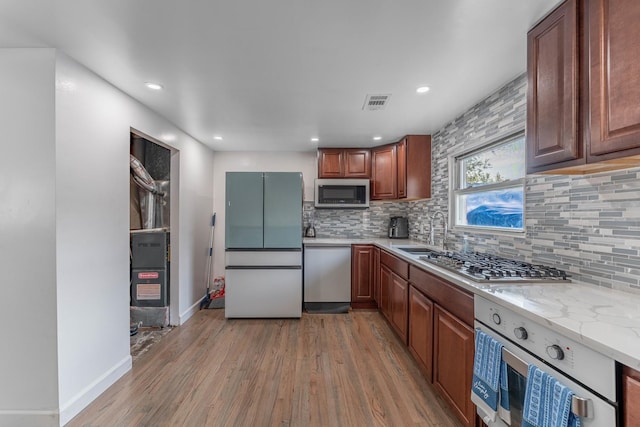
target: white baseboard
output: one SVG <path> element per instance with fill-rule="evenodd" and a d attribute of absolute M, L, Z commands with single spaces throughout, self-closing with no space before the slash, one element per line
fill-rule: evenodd
<path fill-rule="evenodd" d="M 60 425 L 64 425 L 79 413 L 101 394 L 132 368 L 132 357 L 128 355 L 92 383 L 63 405 L 61 405 L 60 416 Z"/>
<path fill-rule="evenodd" d="M 57 411 L 38 411 L 16 410 L 0 410 L 0 426 L 23 427 L 60 427 L 59 414 Z"/>
<path fill-rule="evenodd" d="M 189 307 L 189 308 L 179 315 L 179 324 L 177 325 L 182 325 L 198 311 L 200 306 L 201 299 L 199 299 L 196 303 Z"/>

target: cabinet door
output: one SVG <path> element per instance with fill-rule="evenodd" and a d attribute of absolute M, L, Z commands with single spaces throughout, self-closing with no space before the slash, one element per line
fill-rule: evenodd
<path fill-rule="evenodd" d="M 397 198 L 407 198 L 407 139 L 405 138 L 397 144 Z"/>
<path fill-rule="evenodd" d="M 529 32 L 527 37 L 528 53 L 527 141 L 527 165 L 529 173 L 545 169 L 540 167 L 578 159 L 584 164 L 583 144 L 579 132 L 579 94 L 578 90 L 579 84 L 578 8 L 575 0 L 568 0 L 560 6 Z"/>
<path fill-rule="evenodd" d="M 400 168 L 403 162 L 406 170 L 404 174 L 406 183 L 405 188 L 406 198 L 411 199 L 422 199 L 431 197 L 431 135 L 409 135 L 403 140 L 405 146 L 406 154 L 402 156 L 398 153 L 398 167 L 400 176 Z M 399 176 L 398 188 L 400 189 L 401 185 Z"/>
<path fill-rule="evenodd" d="M 264 248 L 302 248 L 302 202 L 303 198 L 302 191 L 302 174 L 298 172 L 266 172 L 264 176 Z"/>
<path fill-rule="evenodd" d="M 397 199 L 397 159 L 396 144 L 376 148 L 371 150 L 372 162 L 371 197 L 371 199 L 377 200 L 384 199 Z"/>
<path fill-rule="evenodd" d="M 408 304 L 408 282 L 404 279 L 392 272 L 391 281 L 390 297 L 391 301 L 391 321 L 397 332 L 404 343 L 407 343 Z"/>
<path fill-rule="evenodd" d="M 380 304 L 380 250 L 378 247 L 374 247 L 374 264 L 373 268 L 374 272 L 374 299 L 379 308 Z"/>
<path fill-rule="evenodd" d="M 344 149 L 344 178 L 370 178 L 371 172 L 371 167 L 370 150 L 366 149 Z"/>
<path fill-rule="evenodd" d="M 419 291 L 410 285 L 409 294 L 409 325 L 408 344 L 411 352 L 422 369 L 427 379 L 432 382 L 433 335 L 433 303 Z"/>
<path fill-rule="evenodd" d="M 598 161 L 592 157 L 613 153 L 605 159 L 640 154 L 640 25 L 640 2 L 636 0 L 589 0 L 588 21 L 590 69 L 589 75 L 589 100 L 590 144 L 589 161 Z"/>
<path fill-rule="evenodd" d="M 473 426 L 475 422 L 475 408 L 470 399 L 470 394 L 473 368 L 474 336 L 473 329 L 440 307 L 436 305 L 434 309 L 434 367 L 433 378 L 434 384 L 448 403 L 459 420 L 466 426 Z"/>
<path fill-rule="evenodd" d="M 225 211 L 225 248 L 263 248 L 263 174 L 259 172 L 226 172 L 225 197 L 226 202 Z"/>
<path fill-rule="evenodd" d="M 342 178 L 344 175 L 344 166 L 343 149 L 318 149 L 318 178 Z"/>
<path fill-rule="evenodd" d="M 623 427 L 640 426 L 640 407 L 637 402 L 640 402 L 640 372 L 639 372 L 626 367 L 624 369 L 622 385 L 623 389 L 623 406 L 624 422 Z"/>
<path fill-rule="evenodd" d="M 371 245 L 352 245 L 351 270 L 351 304 L 352 308 L 375 308 L 374 293 L 374 247 Z"/>
<path fill-rule="evenodd" d="M 387 266 L 381 265 L 380 270 L 380 302 L 379 307 L 384 316 L 389 320 L 391 320 L 390 311 L 390 294 L 392 277 L 392 273 Z"/>

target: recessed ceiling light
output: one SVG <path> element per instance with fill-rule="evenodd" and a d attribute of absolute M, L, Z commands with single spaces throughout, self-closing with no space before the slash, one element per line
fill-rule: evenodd
<path fill-rule="evenodd" d="M 374 136 L 373 139 L 374 141 L 378 141 L 382 139 L 382 137 L 380 136 Z"/>
<path fill-rule="evenodd" d="M 165 141 L 175 141 L 176 137 L 175 135 L 171 134 L 162 134 L 160 138 Z"/>
<path fill-rule="evenodd" d="M 312 137 L 311 140 L 313 142 L 318 142 L 319 140 L 319 138 L 317 137 Z"/>
<path fill-rule="evenodd" d="M 213 139 L 218 141 L 222 141 L 223 140 L 222 136 L 214 136 Z"/>
<path fill-rule="evenodd" d="M 420 86 L 422 87 L 418 87 L 416 90 L 417 93 L 422 94 L 429 92 L 430 88 L 431 87 L 425 86 Z"/>
<path fill-rule="evenodd" d="M 154 90 L 159 90 L 163 89 L 163 86 L 157 83 L 150 82 L 146 82 L 145 85 L 148 88 Z"/>

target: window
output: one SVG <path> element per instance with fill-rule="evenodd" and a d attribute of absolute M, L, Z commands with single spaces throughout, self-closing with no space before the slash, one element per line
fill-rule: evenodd
<path fill-rule="evenodd" d="M 477 227 L 519 231 L 523 231 L 523 208 L 525 173 L 525 140 L 523 132 L 486 145 L 478 149 L 454 157 L 452 170 L 454 174 L 452 181 L 454 226 Z"/>

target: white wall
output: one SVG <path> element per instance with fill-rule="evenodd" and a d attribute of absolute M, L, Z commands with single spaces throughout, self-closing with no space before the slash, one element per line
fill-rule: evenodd
<path fill-rule="evenodd" d="M 54 83 L 55 51 L 51 49 L 0 49 L 0 125 L 2 145 L 0 160 L 0 321 L 2 327 L 0 357 L 0 425 L 57 425 L 58 400 L 56 322 L 55 196 Z"/>
<path fill-rule="evenodd" d="M 172 276 L 180 278 L 178 284 L 172 283 L 171 307 L 172 323 L 182 323 L 188 319 L 204 294 L 203 280 L 206 258 L 197 254 L 206 252 L 208 226 L 207 219 L 213 207 L 213 152 L 177 129 L 153 112 L 64 55 L 59 54 L 57 64 L 56 114 L 57 134 L 56 156 L 57 168 L 58 296 L 59 388 L 62 423 L 71 418 L 126 371 L 131 365 L 129 349 L 129 135 L 131 127 L 158 139 L 161 135 L 172 134 L 176 139 L 167 144 L 180 152 L 174 152 L 172 162 L 173 189 L 178 188 L 178 193 L 172 194 L 172 201 L 179 210 L 176 216 L 172 211 Z"/>
<path fill-rule="evenodd" d="M 314 180 L 317 175 L 316 151 L 312 152 L 217 152 L 214 161 L 214 210 L 216 214 L 216 224 L 214 236 L 214 275 L 219 276 L 224 275 L 225 208 L 225 174 L 229 171 L 278 172 L 302 172 L 304 183 L 304 201 L 312 201 L 314 197 Z"/>
<path fill-rule="evenodd" d="M 213 206 L 213 152 L 177 129 L 162 118 L 69 58 L 52 49 L 1 49 L 0 54 L 0 127 L 3 139 L 3 154 L 0 158 L 0 275 L 0 317 L 3 327 L 0 355 L 0 425 L 23 426 L 53 426 L 64 424 L 131 367 L 129 344 L 129 130 L 134 128 L 156 138 L 171 133 L 175 138 L 172 147 L 172 276 L 180 279 L 172 284 L 172 323 L 181 323 L 187 320 L 204 294 L 204 272 L 208 242 L 209 220 Z"/>

